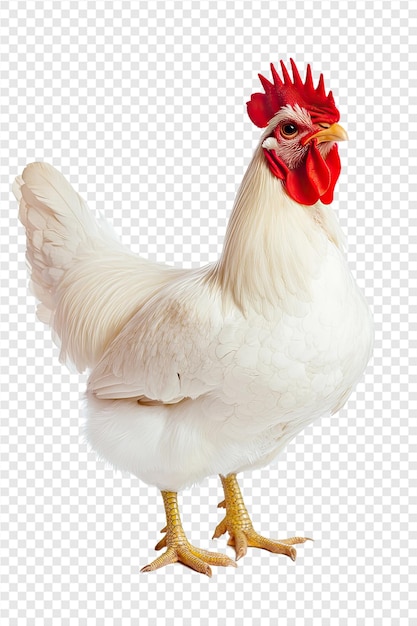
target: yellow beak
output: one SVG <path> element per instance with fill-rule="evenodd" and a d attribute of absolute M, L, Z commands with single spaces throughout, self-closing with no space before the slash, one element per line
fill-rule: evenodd
<path fill-rule="evenodd" d="M 320 143 L 330 141 L 344 141 L 349 139 L 347 133 L 341 125 L 334 123 L 328 127 L 321 130 L 314 134 L 310 136 L 305 140 L 304 145 L 313 139 L 317 139 L 317 143 Z"/>

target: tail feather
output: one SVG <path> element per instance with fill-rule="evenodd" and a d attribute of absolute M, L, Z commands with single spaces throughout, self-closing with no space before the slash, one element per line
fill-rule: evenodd
<path fill-rule="evenodd" d="M 21 176 L 16 178 L 13 188 L 14 193 L 20 204 L 19 217 L 26 229 L 28 242 L 27 258 L 32 271 L 31 277 L 35 293 L 45 306 L 53 306 L 55 291 L 66 270 L 70 267 L 79 247 L 88 243 L 93 245 L 95 240 L 102 241 L 103 237 L 92 214 L 83 200 L 75 191 L 61 173 L 47 163 L 32 163 L 26 167 Z"/>
<path fill-rule="evenodd" d="M 101 357 L 107 345 L 152 294 L 181 271 L 167 266 L 155 264 L 135 255 L 121 245 L 106 222 L 96 220 L 84 201 L 75 191 L 61 173 L 47 163 L 32 163 L 26 167 L 21 176 L 17 177 L 12 188 L 19 203 L 19 218 L 25 227 L 27 235 L 27 258 L 31 271 L 31 285 L 33 293 L 40 302 L 37 309 L 38 318 L 52 327 L 54 339 L 61 347 L 60 360 L 73 362 L 79 371 L 92 367 Z"/>

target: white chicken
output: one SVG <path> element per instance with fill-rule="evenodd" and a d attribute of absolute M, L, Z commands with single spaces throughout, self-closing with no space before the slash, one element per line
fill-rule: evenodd
<path fill-rule="evenodd" d="M 71 361 L 80 370 L 91 369 L 86 397 L 88 441 L 102 458 L 161 490 L 166 512 L 165 536 L 155 547 L 167 551 L 141 571 L 149 571 L 177 561 L 210 576 L 210 565 L 236 565 L 230 557 L 196 548 L 189 543 L 182 528 L 176 493 L 210 475 L 219 474 L 224 488 L 225 517 L 215 530 L 215 538 L 227 531 L 238 560 L 251 545 L 295 558 L 295 544 L 307 541 L 302 536 L 281 540 L 265 539 L 254 530 L 236 480 L 237 473 L 267 464 L 308 424 L 323 415 L 335 413 L 343 405 L 362 374 L 372 351 L 373 333 L 370 312 L 349 271 L 342 248 L 343 238 L 330 204 L 341 167 L 336 142 L 347 139 L 331 91 L 326 95 L 322 76 L 315 88 L 309 65 L 303 82 L 292 59 L 292 79 L 282 61 L 282 79 L 271 64 L 273 83 L 260 76 L 265 93 L 254 93 L 248 103 L 248 115 L 256 125 L 265 129 L 238 192 L 219 261 L 198 269 L 179 269 L 150 262 L 124 249 L 102 218 L 97 220 L 59 171 L 44 163 L 30 163 L 12 187 L 20 205 L 20 218 L 27 231 L 27 256 L 40 319 L 52 328 L 63 361 Z"/>

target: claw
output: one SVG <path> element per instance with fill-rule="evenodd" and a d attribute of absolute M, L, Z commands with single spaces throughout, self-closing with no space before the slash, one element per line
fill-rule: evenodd
<path fill-rule="evenodd" d="M 227 530 L 226 518 L 224 518 L 217 526 L 214 532 L 212 539 L 217 538 L 218 538 L 226 532 Z"/>

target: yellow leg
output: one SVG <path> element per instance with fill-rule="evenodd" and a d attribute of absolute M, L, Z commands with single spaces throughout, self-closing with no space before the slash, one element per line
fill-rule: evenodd
<path fill-rule="evenodd" d="M 296 558 L 296 550 L 292 546 L 295 544 L 303 543 L 310 539 L 303 537 L 296 537 L 280 540 L 267 539 L 257 533 L 254 529 L 243 499 L 235 474 L 231 474 L 226 477 L 220 476 L 224 491 L 225 499 L 217 506 L 226 508 L 226 513 L 225 517 L 217 526 L 214 533 L 213 538 L 218 538 L 228 530 L 230 537 L 227 545 L 234 546 L 237 560 L 245 555 L 248 547 L 255 547 L 265 549 L 275 553 L 285 554 L 293 560 Z"/>
<path fill-rule="evenodd" d="M 163 491 L 161 493 L 163 498 L 166 515 L 167 524 L 162 532 L 166 532 L 165 536 L 155 547 L 156 551 L 164 547 L 168 548 L 163 554 L 141 570 L 143 572 L 153 571 L 171 563 L 180 562 L 189 567 L 210 577 L 212 574 L 210 565 L 229 566 L 236 566 L 234 562 L 227 556 L 222 554 L 206 551 L 192 546 L 188 541 L 182 527 L 177 499 L 177 493 L 173 492 Z"/>

